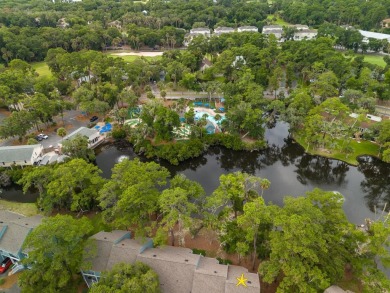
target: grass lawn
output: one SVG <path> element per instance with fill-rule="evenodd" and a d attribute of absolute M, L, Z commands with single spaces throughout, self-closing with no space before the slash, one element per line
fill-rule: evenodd
<path fill-rule="evenodd" d="M 25 203 L 13 202 L 4 200 L 0 200 L 0 209 L 5 210 L 6 210 L 27 216 L 32 216 L 38 214 L 38 209 L 35 203 Z"/>
<path fill-rule="evenodd" d="M 329 151 L 313 149 L 309 149 L 308 153 L 315 155 L 318 155 L 331 158 L 340 160 L 345 162 L 349 164 L 357 166 L 358 164 L 357 157 L 365 155 L 369 155 L 374 157 L 378 157 L 379 149 L 379 145 L 376 144 L 369 141 L 362 141 L 359 143 L 353 139 L 350 144 L 350 145 L 354 150 L 352 154 L 347 155 L 339 151 Z M 294 134 L 294 140 L 306 149 L 307 145 L 302 137 L 298 134 Z M 339 141 L 339 142 L 340 145 L 343 142 Z"/>
<path fill-rule="evenodd" d="M 386 65 L 385 61 L 383 59 L 384 56 L 378 55 L 364 55 L 364 61 L 366 62 L 380 66 L 384 68 Z"/>
<path fill-rule="evenodd" d="M 384 56 L 380 55 L 372 54 L 353 54 L 353 57 L 362 56 L 364 56 L 364 62 L 365 62 L 380 66 L 380 67 L 384 68 L 386 65 L 385 61 L 383 59 Z M 351 56 L 347 56 L 343 55 L 347 58 L 351 58 Z"/>
<path fill-rule="evenodd" d="M 37 62 L 31 63 L 32 66 L 36 71 L 39 75 L 41 77 L 47 77 L 45 76 L 51 77 L 52 75 L 52 74 L 47 64 L 43 61 L 41 62 Z"/>
<path fill-rule="evenodd" d="M 267 16 L 267 20 L 270 21 L 272 21 L 273 24 L 280 25 L 289 25 L 291 24 L 285 21 L 279 17 L 272 14 L 271 14 Z M 274 20 L 272 19 L 276 18 L 276 20 Z"/>
<path fill-rule="evenodd" d="M 122 58 L 123 60 L 127 62 L 131 62 L 136 60 L 142 58 L 141 56 L 130 55 L 126 56 L 120 56 L 109 54 L 109 56 L 118 58 Z M 161 56 L 149 57 L 151 56 L 144 56 L 142 57 L 148 60 L 157 60 L 161 59 Z"/>

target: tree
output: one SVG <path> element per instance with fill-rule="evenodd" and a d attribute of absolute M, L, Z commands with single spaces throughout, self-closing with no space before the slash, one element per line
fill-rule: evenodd
<path fill-rule="evenodd" d="M 0 136 L 3 138 L 7 138 L 15 136 L 18 136 L 19 140 L 21 140 L 31 128 L 34 121 L 32 116 L 30 112 L 24 110 L 12 112 L 10 116 L 4 119 L 0 128 Z"/>
<path fill-rule="evenodd" d="M 242 243 L 246 252 L 250 250 L 248 243 L 252 243 L 253 256 L 252 257 L 252 269 L 255 269 L 255 262 L 257 258 L 257 242 L 259 233 L 264 233 L 264 228 L 262 232 L 259 228 L 264 227 L 268 224 L 272 223 L 270 213 L 266 206 L 263 198 L 256 198 L 252 202 L 248 202 L 244 204 L 243 210 L 243 214 L 238 216 L 237 221 L 238 226 L 244 230 L 246 242 Z"/>
<path fill-rule="evenodd" d="M 50 181 L 46 187 L 47 191 L 40 199 L 40 204 L 46 212 L 50 212 L 54 208 L 64 208 L 68 210 L 82 212 L 90 209 L 94 206 L 98 192 L 104 184 L 104 179 L 100 176 L 101 170 L 97 167 L 83 160 L 78 158 L 57 166 L 54 170 Z"/>
<path fill-rule="evenodd" d="M 132 225 L 136 225 L 136 231 L 142 235 L 149 232 L 150 217 L 158 210 L 158 201 L 160 194 L 159 187 L 166 185 L 166 180 L 169 176 L 169 171 L 163 167 L 153 162 L 144 163 L 137 159 L 133 160 L 124 160 L 113 167 L 111 179 L 103 187 L 99 192 L 99 196 L 100 206 L 103 210 L 103 219 L 114 227 L 128 227 Z"/>
<path fill-rule="evenodd" d="M 22 176 L 17 183 L 22 185 L 24 194 L 32 187 L 38 189 L 39 195 L 42 197 L 46 189 L 47 184 L 52 180 L 53 168 L 49 165 L 45 165 L 38 168 L 33 167 L 29 168 L 25 168 L 23 171 Z"/>
<path fill-rule="evenodd" d="M 319 189 L 315 189 L 307 193 L 307 197 L 285 197 L 284 202 L 284 207 L 276 209 L 273 214 L 273 225 L 278 228 L 270 232 L 270 246 L 271 250 L 270 259 L 260 264 L 259 271 L 265 282 L 271 283 L 279 276 L 284 275 L 276 292 L 314 292 L 323 290 L 343 277 L 345 264 L 354 260 L 357 247 L 357 239 L 354 233 L 354 226 L 348 222 L 342 209 L 343 199 L 341 194 L 333 192 L 326 192 Z"/>
<path fill-rule="evenodd" d="M 162 232 L 168 230 L 171 236 L 171 245 L 174 246 L 174 232 L 173 230 L 177 222 L 178 225 L 178 231 L 180 236 L 179 241 L 180 246 L 184 245 L 184 241 L 183 228 L 190 228 L 193 222 L 192 214 L 200 210 L 196 204 L 200 199 L 204 197 L 205 193 L 202 187 L 199 183 L 189 180 L 183 175 L 176 175 L 171 181 L 171 187 L 163 191 L 159 199 L 159 206 L 163 215 L 162 224 Z"/>
<path fill-rule="evenodd" d="M 109 272 L 103 272 L 99 282 L 94 284 L 89 291 L 91 293 L 103 293 L 108 292 L 117 293 L 128 292 L 141 293 L 145 292 L 156 293 L 160 293 L 159 279 L 157 274 L 148 266 L 140 262 L 135 262 L 134 264 L 120 263 L 116 264 Z"/>
<path fill-rule="evenodd" d="M 74 138 L 67 140 L 63 141 L 61 149 L 62 153 L 67 155 L 71 157 L 72 158 L 81 158 L 87 161 L 92 161 L 95 159 L 95 155 L 93 150 L 88 147 L 88 138 L 79 134 L 77 134 Z"/>
<path fill-rule="evenodd" d="M 325 100 L 327 98 L 337 96 L 338 92 L 339 82 L 336 75 L 332 72 L 330 70 L 319 75 L 318 79 L 313 82 L 310 86 L 310 89 L 314 95 L 319 97 L 321 102 Z"/>
<path fill-rule="evenodd" d="M 43 219 L 41 224 L 35 228 L 27 237 L 24 244 L 24 250 L 28 252 L 28 258 L 23 260 L 23 264 L 28 265 L 29 269 L 24 271 L 19 279 L 19 284 L 22 288 L 22 292 L 70 292 L 75 290 L 76 281 L 75 277 L 79 272 L 83 259 L 85 248 L 90 245 L 89 237 L 93 230 L 91 223 L 87 218 L 75 219 L 68 215 L 56 215 L 56 216 Z"/>
<path fill-rule="evenodd" d="M 67 132 L 65 128 L 61 127 L 62 128 L 57 129 L 57 135 L 61 137 L 62 139 L 63 141 L 63 139 L 67 134 Z"/>
<path fill-rule="evenodd" d="M 234 218 L 237 218 L 238 214 L 242 212 L 244 202 L 251 200 L 259 195 L 258 191 L 261 187 L 261 181 L 264 179 L 241 172 L 236 172 L 234 173 L 220 175 L 220 184 L 218 187 L 207 200 L 206 207 L 214 214 L 219 211 L 218 217 L 226 218 L 229 217 L 232 210 L 234 214 Z"/>

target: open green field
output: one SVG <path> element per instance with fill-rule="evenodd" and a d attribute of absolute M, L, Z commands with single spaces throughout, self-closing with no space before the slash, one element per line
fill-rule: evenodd
<path fill-rule="evenodd" d="M 161 56 L 149 57 L 151 56 L 137 56 L 133 55 L 123 56 L 117 56 L 112 54 L 108 54 L 112 57 L 122 58 L 123 60 L 127 62 L 131 62 L 141 58 L 144 58 L 148 60 L 157 60 L 161 59 Z"/>
<path fill-rule="evenodd" d="M 357 166 L 359 164 L 356 157 L 367 155 L 375 157 L 378 157 L 380 147 L 376 144 L 369 141 L 361 141 L 360 143 L 354 140 L 350 141 L 350 145 L 353 149 L 353 153 L 347 155 L 339 151 L 327 151 L 308 148 L 310 149 L 307 152 L 314 155 L 318 155 L 343 161 L 351 165 Z M 306 149 L 306 144 L 303 138 L 297 134 L 294 134 L 294 140 Z M 343 141 L 338 141 L 340 145 Z"/>
<path fill-rule="evenodd" d="M 275 14 L 271 14 L 267 16 L 267 20 L 272 22 L 273 24 L 280 25 L 290 25 L 290 24 L 286 22 L 282 19 L 280 17 L 273 15 Z M 276 20 L 273 19 L 276 18 Z"/>
<path fill-rule="evenodd" d="M 385 61 L 383 60 L 383 56 L 379 55 L 364 55 L 364 61 L 372 64 L 379 65 L 377 66 L 385 67 L 386 65 Z"/>
<path fill-rule="evenodd" d="M 42 77 L 53 76 L 49 68 L 45 62 L 43 61 L 41 62 L 35 62 L 31 64 L 33 68 L 34 68 L 41 78 Z"/>
<path fill-rule="evenodd" d="M 36 62 L 30 64 L 36 71 L 39 75 L 41 77 L 48 77 L 52 76 L 52 74 L 49 68 L 46 63 L 44 61 L 40 62 Z M 121 56 L 113 55 L 112 53 L 107 55 L 116 58 L 121 58 L 125 61 L 127 62 L 131 62 L 136 60 L 140 58 L 144 58 L 148 60 L 157 60 L 161 59 L 161 56 L 149 57 L 151 56 L 142 56 L 144 57 L 132 55 L 125 56 Z"/>
<path fill-rule="evenodd" d="M 372 54 L 353 54 L 352 57 L 364 56 L 364 62 L 365 62 L 380 66 L 384 68 L 386 65 L 385 61 L 383 59 L 384 56 L 380 55 Z M 351 58 L 351 55 L 343 55 L 347 58 Z"/>

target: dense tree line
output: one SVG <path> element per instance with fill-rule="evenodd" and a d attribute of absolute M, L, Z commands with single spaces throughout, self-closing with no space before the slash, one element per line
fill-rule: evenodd
<path fill-rule="evenodd" d="M 80 160 L 76 159 L 56 166 L 37 167 L 23 170 L 21 182 L 25 187 L 34 186 L 40 191 L 39 205 L 47 212 L 51 212 L 53 207 L 58 211 L 69 209 L 77 212 L 84 208 L 101 209 L 105 223 L 115 229 L 131 229 L 137 237 L 148 236 L 153 238 L 156 245 L 167 244 L 185 246 L 185 234 L 190 233 L 195 237 L 203 227 L 215 232 L 224 251 L 251 259 L 254 270 L 260 259 L 259 273 L 263 281 L 271 283 L 275 280 L 279 282 L 278 291 L 320 291 L 341 280 L 346 266 L 360 279 L 365 289 L 371 292 L 382 292 L 389 289 L 389 281 L 378 268 L 379 264 L 388 265 L 389 256 L 388 245 L 389 225 L 386 217 L 375 222 L 367 221 L 367 231 L 363 231 L 348 222 L 342 209 L 343 199 L 342 194 L 315 189 L 302 196 L 285 198 L 284 205 L 280 207 L 265 203 L 262 196 L 272 184 L 267 179 L 240 172 L 221 175 L 219 186 L 207 197 L 201 185 L 188 179 L 182 175 L 177 175 L 169 180 L 169 170 L 153 162 L 142 162 L 138 160 L 125 160 L 115 165 L 110 179 L 99 179 L 97 167 Z M 47 286 L 54 289 L 66 288 L 72 284 L 72 274 L 78 267 L 83 266 L 81 254 L 92 229 L 86 219 L 74 220 L 69 216 L 57 216 L 48 219 L 27 238 L 25 247 L 30 249 L 29 257 L 39 259 L 32 265 L 32 269 L 22 276 L 20 283 L 26 291 Z M 63 274 L 56 274 L 57 266 L 42 255 L 52 252 L 56 262 L 66 262 L 68 270 Z M 101 286 L 108 286 L 112 277 L 109 273 Z M 42 281 L 49 272 L 53 278 Z M 74 236 L 78 242 L 74 243 Z"/>

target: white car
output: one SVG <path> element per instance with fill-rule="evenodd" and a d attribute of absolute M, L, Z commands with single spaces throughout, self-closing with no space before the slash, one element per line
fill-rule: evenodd
<path fill-rule="evenodd" d="M 37 136 L 40 137 L 44 139 L 48 139 L 48 135 L 46 135 L 42 133 Z"/>

